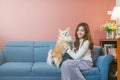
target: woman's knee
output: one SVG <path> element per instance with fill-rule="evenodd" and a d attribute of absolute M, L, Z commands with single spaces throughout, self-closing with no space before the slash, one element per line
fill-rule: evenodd
<path fill-rule="evenodd" d="M 64 65 L 68 67 L 74 65 L 74 60 L 73 60 L 67 59 L 69 60 L 64 61 L 62 65 Z"/>

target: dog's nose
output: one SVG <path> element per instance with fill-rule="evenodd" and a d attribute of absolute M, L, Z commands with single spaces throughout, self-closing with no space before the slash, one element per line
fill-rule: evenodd
<path fill-rule="evenodd" d="M 67 36 L 67 34 L 64 35 Z"/>

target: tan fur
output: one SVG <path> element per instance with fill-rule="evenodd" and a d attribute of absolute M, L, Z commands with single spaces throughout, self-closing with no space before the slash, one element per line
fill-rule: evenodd
<path fill-rule="evenodd" d="M 72 40 L 72 37 L 71 39 L 69 28 L 66 29 L 62 31 L 63 30 L 59 30 L 59 34 L 58 39 L 54 48 L 55 49 L 50 50 L 48 54 L 47 62 L 48 64 L 52 64 L 52 62 L 53 60 L 57 68 L 59 68 L 59 66 L 62 60 L 62 56 L 63 56 L 65 50 L 65 46 L 70 46 L 70 44 Z"/>
<path fill-rule="evenodd" d="M 68 45 L 69 47 L 69 42 L 65 41 L 57 41 L 55 48 L 51 51 L 51 53 L 53 57 L 54 59 L 55 57 L 55 63 L 58 69 L 59 67 L 59 66 L 62 60 L 62 57 L 64 53 L 63 52 L 64 50 L 63 45 Z"/>

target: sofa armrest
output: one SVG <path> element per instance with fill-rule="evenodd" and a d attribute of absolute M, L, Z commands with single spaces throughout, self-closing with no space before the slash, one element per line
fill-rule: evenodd
<path fill-rule="evenodd" d="M 100 80 L 108 80 L 108 71 L 109 73 L 108 69 L 109 71 L 109 66 L 113 59 L 113 56 L 108 54 L 109 55 L 100 56 L 98 57 L 96 65 L 98 67 L 100 71 Z"/>
<path fill-rule="evenodd" d="M 0 65 L 4 63 L 5 62 L 4 58 L 5 60 L 4 56 L 3 51 L 0 50 Z"/>

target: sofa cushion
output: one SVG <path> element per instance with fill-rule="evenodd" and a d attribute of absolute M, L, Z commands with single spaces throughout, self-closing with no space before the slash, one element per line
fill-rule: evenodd
<path fill-rule="evenodd" d="M 94 66 L 96 66 L 96 62 L 98 57 L 102 54 L 102 50 L 101 46 L 94 46 L 93 50 L 93 54 L 92 57 Z"/>
<path fill-rule="evenodd" d="M 55 41 L 36 41 L 34 45 L 35 49 L 34 47 L 34 62 L 46 62 L 47 56 L 48 56 L 48 52 L 49 50 L 54 48 L 55 44 Z"/>
<path fill-rule="evenodd" d="M 34 74 L 42 76 L 60 76 L 61 74 L 60 69 L 57 69 L 55 66 L 47 64 L 46 62 L 37 62 L 33 64 L 32 71 Z"/>
<path fill-rule="evenodd" d="M 0 50 L 0 65 L 4 63 L 5 61 L 4 55 L 2 50 L 1 52 Z"/>
<path fill-rule="evenodd" d="M 29 62 L 9 62 L 2 64 L 0 67 L 0 76 L 26 76 L 31 75 L 31 70 L 33 63 Z"/>
<path fill-rule="evenodd" d="M 4 52 L 6 61 L 9 62 L 33 62 L 33 42 L 31 41 L 8 41 L 7 43 L 6 41 Z"/>

